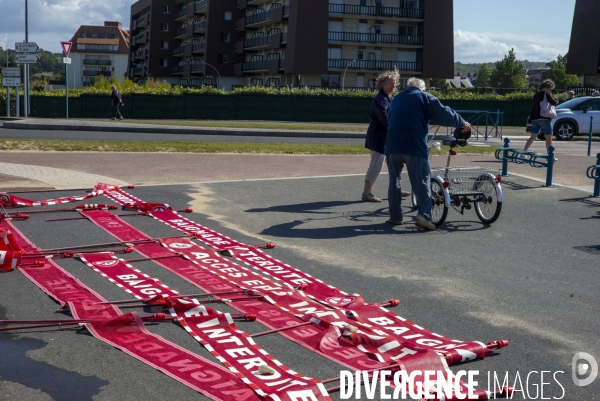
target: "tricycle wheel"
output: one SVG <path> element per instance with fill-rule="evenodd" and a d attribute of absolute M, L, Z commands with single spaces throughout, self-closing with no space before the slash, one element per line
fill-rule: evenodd
<path fill-rule="evenodd" d="M 436 179 L 431 179 L 431 195 L 432 209 L 431 214 L 432 218 L 432 222 L 437 226 L 441 225 L 446 219 L 448 212 L 448 208 L 445 203 L 444 189 L 440 183 Z"/>
<path fill-rule="evenodd" d="M 491 177 L 487 175 L 482 175 L 477 178 L 473 190 L 483 193 L 481 200 L 475 202 L 475 210 L 478 217 L 484 224 L 490 224 L 496 221 L 501 213 L 502 205 L 502 201 L 499 201 L 496 185 Z"/>

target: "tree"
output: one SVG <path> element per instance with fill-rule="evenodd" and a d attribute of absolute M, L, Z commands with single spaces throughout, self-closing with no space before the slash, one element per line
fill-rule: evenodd
<path fill-rule="evenodd" d="M 439 88 L 443 88 L 447 87 L 447 83 L 446 79 L 431 79 L 430 84 L 431 87 Z"/>
<path fill-rule="evenodd" d="M 491 76 L 494 70 L 486 63 L 483 63 L 479 70 L 478 74 L 477 75 L 477 87 L 489 87 L 490 85 Z"/>
<path fill-rule="evenodd" d="M 561 55 L 558 55 L 557 59 L 550 62 L 550 70 L 542 72 L 542 79 L 550 79 L 554 81 L 556 88 L 561 89 L 566 89 L 572 86 L 579 86 L 579 79 L 577 75 L 571 74 L 566 73 L 567 58 L 566 54 L 563 58 Z"/>
<path fill-rule="evenodd" d="M 504 58 L 496 63 L 496 68 L 492 71 L 490 82 L 492 86 L 503 88 L 523 88 L 527 87 L 527 80 L 525 74 L 524 67 L 522 63 L 516 59 L 516 54 L 513 47 Z"/>

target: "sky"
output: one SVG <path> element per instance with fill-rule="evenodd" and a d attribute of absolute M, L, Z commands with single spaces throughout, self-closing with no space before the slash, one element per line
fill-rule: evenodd
<path fill-rule="evenodd" d="M 454 29 L 455 61 L 466 63 L 494 62 L 501 59 L 514 47 L 518 60 L 541 61 L 549 61 L 567 52 L 572 23 L 575 0 L 467 0 L 454 0 Z M 28 0 L 29 42 L 36 42 L 41 48 L 54 52 L 61 52 L 60 42 L 70 40 L 80 25 L 103 25 L 104 21 L 120 21 L 125 29 L 129 29 L 130 7 L 136 0 Z M 0 0 L 0 47 L 6 47 L 2 41 L 7 41 L 9 48 L 14 49 L 14 43 L 25 41 L 25 0 Z M 541 13 L 550 16 L 545 19 L 540 18 Z M 545 11 L 539 11 L 542 4 Z"/>

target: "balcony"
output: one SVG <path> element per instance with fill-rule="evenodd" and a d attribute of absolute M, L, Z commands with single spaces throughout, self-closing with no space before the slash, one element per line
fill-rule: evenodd
<path fill-rule="evenodd" d="M 173 50 L 173 56 L 178 57 L 183 57 L 185 52 L 186 47 L 190 46 L 188 45 L 183 45 L 178 47 Z"/>
<path fill-rule="evenodd" d="M 197 53 L 204 52 L 206 47 L 206 42 L 204 41 L 196 43 L 194 43 L 192 45 L 192 51 L 193 53 Z"/>
<path fill-rule="evenodd" d="M 185 65 L 180 65 L 172 67 L 172 73 L 175 74 L 183 74 L 184 69 Z"/>
<path fill-rule="evenodd" d="M 178 20 L 187 18 L 187 14 L 188 6 L 184 6 L 181 10 L 176 13 L 175 12 L 174 19 L 175 21 L 179 21 Z"/>
<path fill-rule="evenodd" d="M 146 49 L 142 49 L 133 53 L 134 60 L 135 59 L 144 59 L 146 56 Z"/>
<path fill-rule="evenodd" d="M 178 38 L 186 35 L 187 27 L 183 27 L 181 28 L 176 30 L 174 34 L 174 38 Z"/>
<path fill-rule="evenodd" d="M 397 18 L 420 20 L 424 19 L 424 10 L 392 7 L 370 6 L 365 6 L 345 4 L 329 4 L 329 14 L 340 14 L 364 16 L 372 16 L 384 18 L 390 18 L 399 19 Z"/>
<path fill-rule="evenodd" d="M 136 27 L 146 27 L 150 22 L 150 14 L 148 13 L 144 15 L 135 20 Z"/>
<path fill-rule="evenodd" d="M 83 76 L 87 76 L 91 77 L 96 76 L 101 76 L 110 77 L 111 75 L 111 71 L 107 71 L 89 70 L 84 70 L 83 72 Z"/>
<path fill-rule="evenodd" d="M 111 64 L 111 60 L 107 60 L 91 59 L 84 59 L 83 62 L 83 64 L 91 65 L 95 65 L 110 66 Z"/>
<path fill-rule="evenodd" d="M 193 33 L 197 33 L 205 30 L 207 26 L 207 20 L 202 20 L 204 21 L 197 22 L 193 24 Z"/>
<path fill-rule="evenodd" d="M 133 69 L 134 71 L 134 75 L 143 75 L 144 73 L 144 66 L 138 66 Z"/>
<path fill-rule="evenodd" d="M 132 45 L 134 45 L 147 42 L 149 38 L 148 32 L 146 31 L 143 32 L 137 35 L 132 38 Z"/>
<path fill-rule="evenodd" d="M 379 71 L 392 70 L 396 68 L 400 71 L 422 72 L 423 68 L 423 62 L 417 62 L 393 61 L 369 60 L 358 60 L 354 61 L 350 59 L 328 59 L 328 69 L 338 69 L 343 70 L 347 68 L 349 70 L 374 71 Z"/>
<path fill-rule="evenodd" d="M 263 70 L 268 71 L 271 67 L 271 62 L 275 60 L 261 60 L 257 61 L 244 62 L 242 65 L 242 71 L 259 71 Z M 278 59 L 278 64 L 277 66 L 279 70 L 285 68 L 285 59 Z"/>
<path fill-rule="evenodd" d="M 288 36 L 287 32 L 283 32 L 281 38 L 281 43 L 287 43 L 287 34 Z"/>
<path fill-rule="evenodd" d="M 328 38 L 330 42 L 344 42 L 367 43 L 390 45 L 419 46 L 423 46 L 423 36 L 402 35 L 369 33 L 347 32 L 339 32 L 329 31 Z"/>
<path fill-rule="evenodd" d="M 265 24 L 273 20 L 274 14 L 275 11 L 281 7 L 277 7 L 264 12 L 256 13 L 245 18 L 245 25 L 247 26 L 254 25 Z M 283 15 L 286 15 L 286 7 L 289 15 L 289 6 L 283 6 Z M 276 24 L 279 21 L 275 21 Z"/>
<path fill-rule="evenodd" d="M 244 41 L 244 49 L 249 48 L 256 48 L 264 46 L 270 46 L 271 44 L 271 35 L 269 36 L 256 37 L 254 38 L 248 39 Z"/>
<path fill-rule="evenodd" d="M 207 12 L 208 4 L 208 0 L 198 0 L 194 2 L 194 12 L 198 14 L 203 14 Z"/>
<path fill-rule="evenodd" d="M 205 64 L 203 63 L 195 63 L 191 64 L 191 73 L 205 74 Z"/>

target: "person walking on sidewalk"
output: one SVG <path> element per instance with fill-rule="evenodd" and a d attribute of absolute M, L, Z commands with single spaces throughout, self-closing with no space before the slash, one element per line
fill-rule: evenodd
<path fill-rule="evenodd" d="M 554 82 L 550 79 L 546 79 L 539 84 L 538 91 L 533 97 L 533 103 L 529 118 L 532 126 L 531 129 L 531 135 L 524 147 L 524 151 L 527 151 L 537 137 L 540 131 L 544 134 L 544 138 L 546 143 L 546 149 L 552 144 L 552 127 L 551 118 L 541 116 L 541 110 L 540 103 L 543 101 L 544 97 L 547 99 L 548 103 L 554 106 L 558 105 L 558 100 L 552 96 L 552 90 L 555 86 Z"/>
<path fill-rule="evenodd" d="M 385 148 L 385 154 L 388 159 L 389 178 L 388 195 L 390 218 L 388 222 L 394 225 L 403 225 L 403 219 L 401 205 L 401 193 L 400 178 L 405 163 L 413 191 L 417 198 L 418 213 L 415 224 L 419 227 L 432 231 L 436 229 L 431 216 L 431 173 L 428 158 L 427 142 L 429 129 L 429 121 L 433 120 L 440 126 L 462 127 L 462 131 L 466 132 L 471 129 L 471 125 L 452 109 L 444 105 L 434 96 L 425 92 L 425 84 L 423 80 L 418 78 L 409 78 L 407 85 L 407 89 L 397 95 L 388 110 L 390 121 Z"/>
<path fill-rule="evenodd" d="M 124 105 L 121 94 L 120 94 L 117 89 L 113 84 L 111 87 L 111 101 L 113 108 L 113 116 L 112 120 L 123 120 L 123 118 L 119 110 L 120 106 Z"/>
<path fill-rule="evenodd" d="M 370 149 L 370 162 L 365 177 L 362 198 L 362 202 L 381 202 L 381 198 L 377 197 L 372 194 L 372 187 L 381 171 L 385 159 L 384 150 L 389 122 L 386 111 L 393 99 L 391 95 L 395 88 L 399 77 L 398 70 L 382 72 L 376 79 L 376 88 L 378 92 L 371 105 L 369 120 L 370 121 L 365 141 L 365 148 Z"/>

